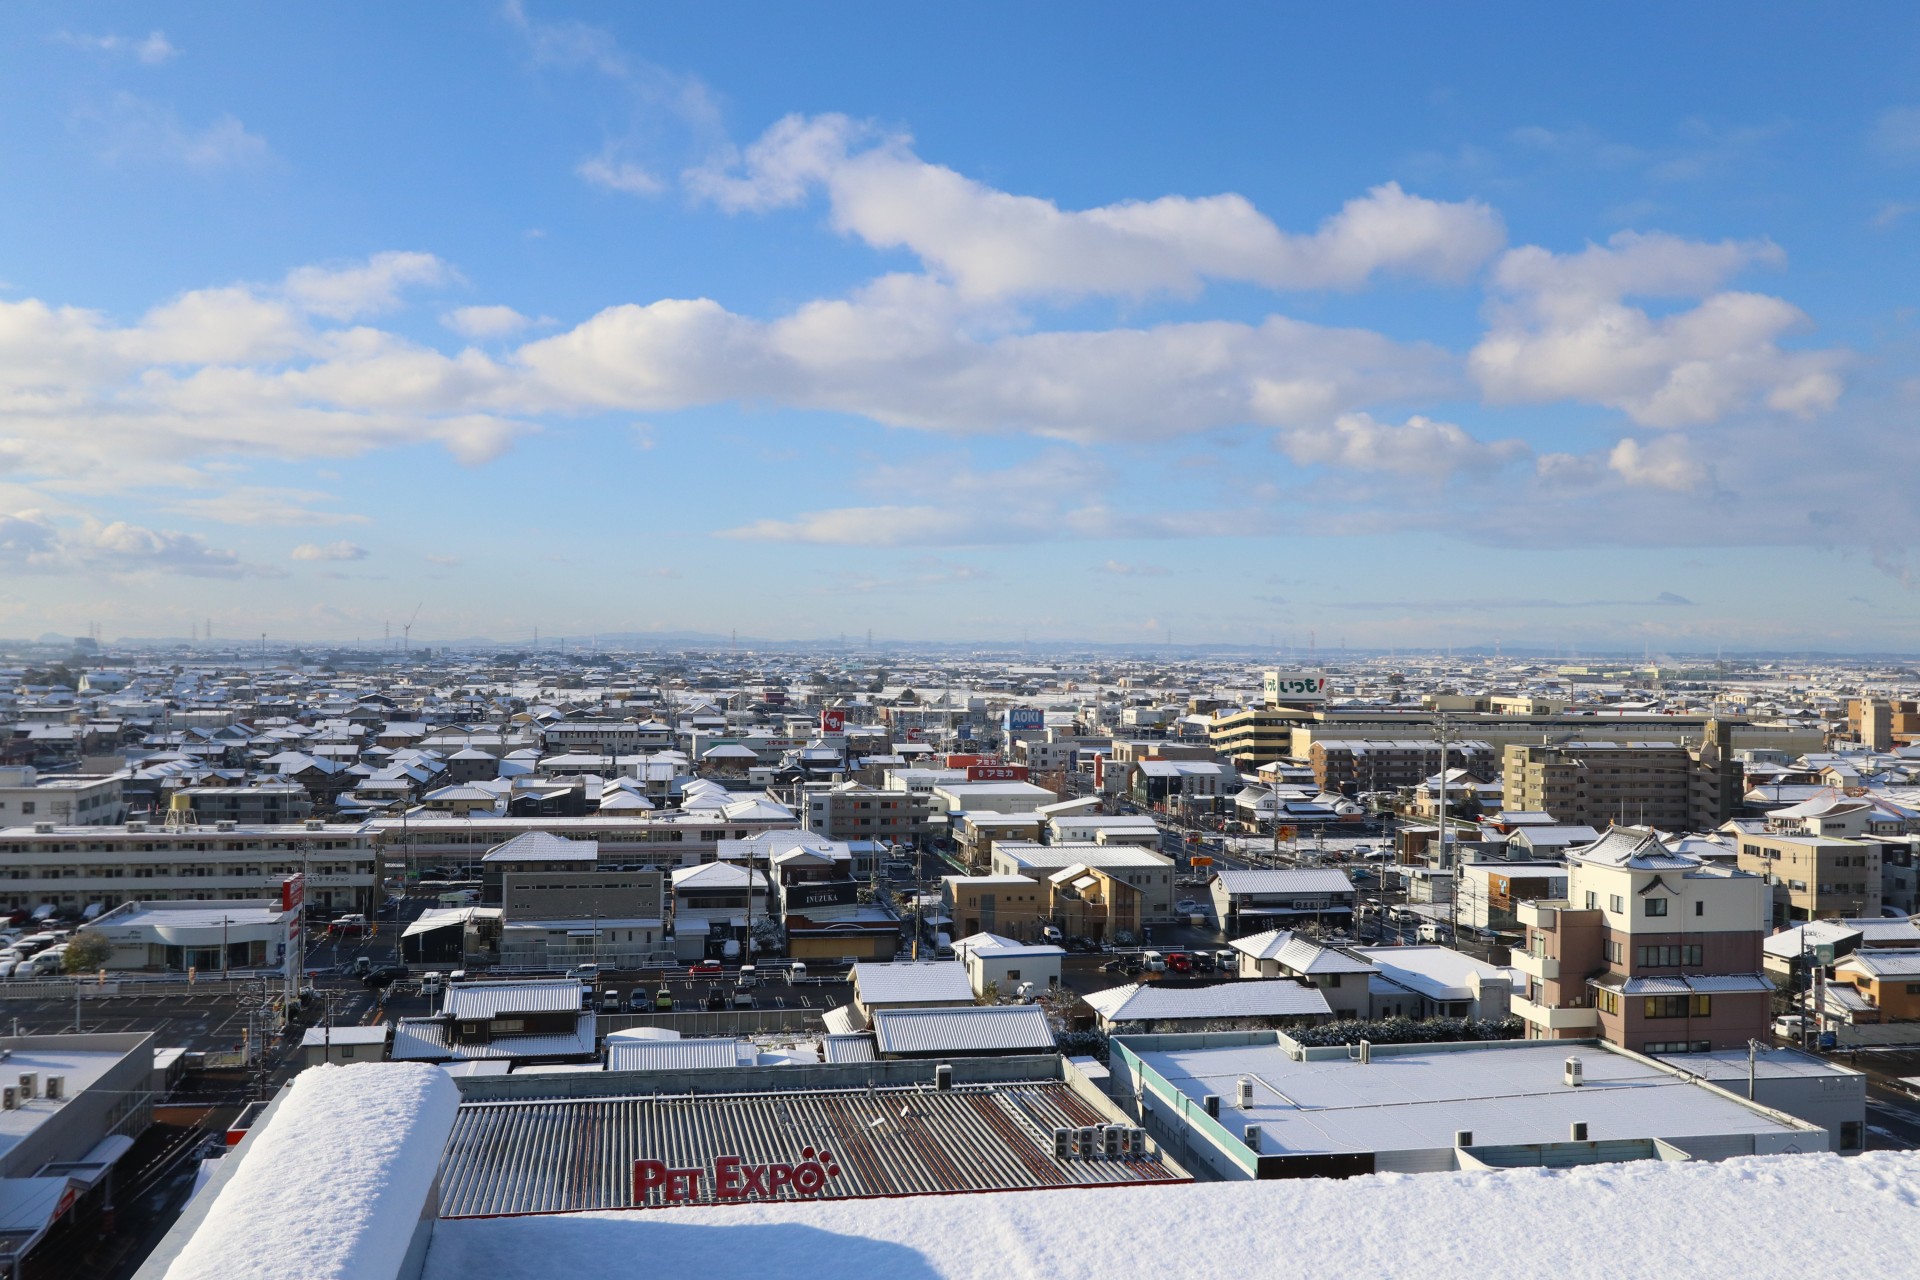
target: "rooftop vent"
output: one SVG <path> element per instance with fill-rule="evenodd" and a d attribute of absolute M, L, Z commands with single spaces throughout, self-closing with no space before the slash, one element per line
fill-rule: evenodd
<path fill-rule="evenodd" d="M 1370 1064 L 1372 1046 L 1370 1041 L 1363 1039 L 1358 1042 L 1358 1061 L 1362 1064 Z"/>
<path fill-rule="evenodd" d="M 1582 1060 L 1576 1056 L 1570 1056 L 1565 1060 L 1564 1083 L 1569 1087 L 1577 1087 L 1582 1085 L 1584 1081 L 1584 1068 Z"/>
<path fill-rule="evenodd" d="M 44 835 L 53 834 L 57 826 L 52 822 L 43 821 L 35 823 L 33 829 L 36 834 Z"/>
<path fill-rule="evenodd" d="M 125 828 L 128 832 L 137 833 L 146 832 L 147 825 L 144 821 L 132 820 L 125 823 Z"/>
<path fill-rule="evenodd" d="M 1570 1140 L 1574 1142 L 1588 1142 L 1589 1127 L 1588 1123 L 1583 1121 L 1575 1121 L 1570 1124 Z"/>
<path fill-rule="evenodd" d="M 950 1090 L 953 1086 L 953 1071 L 951 1065 L 946 1063 L 936 1064 L 935 1073 L 935 1088 L 942 1090 Z"/>
<path fill-rule="evenodd" d="M 216 831 L 225 832 L 231 832 L 236 830 L 238 824 L 233 820 L 217 820 L 215 825 Z"/>
<path fill-rule="evenodd" d="M 307 819 L 304 825 L 306 830 L 311 831 L 319 831 L 324 830 L 325 826 L 324 820 L 318 819 Z"/>
<path fill-rule="evenodd" d="M 1460 1130 L 1455 1132 L 1454 1139 L 1454 1147 L 1459 1148 L 1470 1147 L 1473 1143 L 1473 1132 L 1469 1130 Z"/>

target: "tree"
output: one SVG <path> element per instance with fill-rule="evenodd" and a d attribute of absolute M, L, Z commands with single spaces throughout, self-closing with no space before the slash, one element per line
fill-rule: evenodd
<path fill-rule="evenodd" d="M 63 966 L 66 972 L 74 974 L 92 972 L 104 967 L 112 951 L 111 945 L 106 938 L 95 932 L 84 930 L 74 936 L 68 943 L 63 958 Z"/>

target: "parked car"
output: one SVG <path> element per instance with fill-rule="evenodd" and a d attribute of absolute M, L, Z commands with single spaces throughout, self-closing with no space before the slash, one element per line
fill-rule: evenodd
<path fill-rule="evenodd" d="M 1803 1040 L 1810 1020 L 1802 1015 L 1786 1015 L 1773 1020 L 1772 1027 L 1773 1033 L 1778 1037 L 1795 1040 Z"/>
<path fill-rule="evenodd" d="M 368 924 L 365 916 L 361 914 L 347 914 L 339 917 L 332 921 L 328 928 L 330 933 L 336 936 L 362 936 L 367 932 Z"/>
<path fill-rule="evenodd" d="M 736 987 L 743 989 L 754 987 L 758 984 L 757 969 L 754 964 L 744 964 L 739 968 Z"/>
<path fill-rule="evenodd" d="M 622 1005 L 622 998 L 620 992 L 614 987 L 609 985 L 601 992 L 601 1012 L 608 1013 L 617 1013 L 621 1011 Z"/>
<path fill-rule="evenodd" d="M 569 972 L 569 976 L 587 985 L 592 985 L 598 982 L 600 975 L 600 968 L 597 963 L 583 963 L 575 966 Z"/>
<path fill-rule="evenodd" d="M 655 1010 L 661 1012 L 668 1012 L 674 1009 L 674 999 L 670 990 L 662 986 L 656 993 L 655 1002 Z"/>
<path fill-rule="evenodd" d="M 1214 954 L 1217 969 L 1220 974 L 1228 976 L 1237 976 L 1239 971 L 1240 953 L 1230 948 L 1218 950 Z"/>
<path fill-rule="evenodd" d="M 363 984 L 373 990 L 382 990 L 399 980 L 407 978 L 409 972 L 406 967 L 398 965 L 388 965 L 374 968 L 362 978 Z"/>
<path fill-rule="evenodd" d="M 446 985 L 444 975 L 438 971 L 430 971 L 422 976 L 420 983 L 420 995 L 431 997 L 440 994 Z"/>
<path fill-rule="evenodd" d="M 1041 930 L 1041 939 L 1044 944 L 1062 945 L 1064 941 L 1064 936 L 1061 929 L 1053 925 L 1044 925 Z"/>
<path fill-rule="evenodd" d="M 703 1002 L 703 1007 L 708 1011 L 723 1011 L 726 1007 L 726 998 L 719 989 L 710 989 Z"/>
<path fill-rule="evenodd" d="M 1192 971 L 1199 973 L 1210 974 L 1214 972 L 1216 966 L 1213 953 L 1206 951 L 1195 951 L 1190 958 L 1190 964 Z"/>
<path fill-rule="evenodd" d="M 1145 951 L 1140 958 L 1140 966 L 1143 971 L 1158 973 L 1166 972 L 1169 966 L 1169 961 L 1163 954 L 1157 951 Z"/>
<path fill-rule="evenodd" d="M 1444 944 L 1453 941 L 1452 930 L 1444 924 L 1428 922 L 1418 926 L 1417 933 L 1418 940 L 1423 943 Z"/>
<path fill-rule="evenodd" d="M 63 968 L 66 949 L 64 945 L 56 945 L 38 953 L 28 963 L 28 972 L 33 976 L 51 976 L 59 974 Z"/>
<path fill-rule="evenodd" d="M 724 971 L 722 963 L 716 960 L 703 960 L 695 963 L 689 967 L 688 973 L 689 977 L 709 977 L 721 975 Z"/>
<path fill-rule="evenodd" d="M 753 1009 L 757 1007 L 755 999 L 748 991 L 737 987 L 733 992 L 731 998 L 731 1006 L 735 1009 Z"/>

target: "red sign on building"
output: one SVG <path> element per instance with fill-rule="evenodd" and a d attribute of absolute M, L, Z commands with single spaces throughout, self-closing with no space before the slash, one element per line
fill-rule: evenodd
<path fill-rule="evenodd" d="M 831 708 L 820 711 L 820 728 L 823 733 L 840 733 L 844 731 L 846 719 L 846 711 L 841 708 Z"/>
<path fill-rule="evenodd" d="M 282 912 L 299 910 L 304 902 L 304 874 L 296 874 L 283 879 L 281 887 L 281 908 Z"/>
<path fill-rule="evenodd" d="M 967 781 L 1027 781 L 1029 774 L 1028 766 L 975 764 L 967 767 Z"/>

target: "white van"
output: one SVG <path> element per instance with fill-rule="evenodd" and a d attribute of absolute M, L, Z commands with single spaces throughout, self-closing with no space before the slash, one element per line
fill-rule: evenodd
<path fill-rule="evenodd" d="M 751 988 L 757 985 L 757 967 L 752 964 L 745 964 L 739 968 L 736 987 L 743 989 Z"/>
<path fill-rule="evenodd" d="M 28 972 L 34 976 L 52 976 L 62 972 L 66 948 L 62 946 L 53 946 L 35 955 L 29 963 Z"/>
<path fill-rule="evenodd" d="M 788 973 L 789 984 L 797 984 L 807 979 L 807 967 L 804 962 L 794 961 L 790 966 Z"/>
<path fill-rule="evenodd" d="M 1430 922 L 1420 924 L 1417 931 L 1418 940 L 1423 943 L 1447 943 L 1452 941 L 1452 932 L 1447 925 Z"/>
<path fill-rule="evenodd" d="M 1141 960 L 1143 971 L 1159 973 L 1165 972 L 1168 966 L 1165 956 L 1157 951 L 1147 951 L 1142 954 Z"/>

